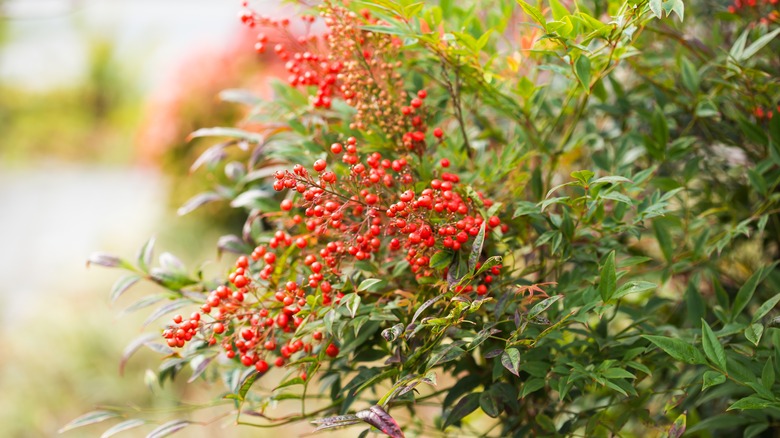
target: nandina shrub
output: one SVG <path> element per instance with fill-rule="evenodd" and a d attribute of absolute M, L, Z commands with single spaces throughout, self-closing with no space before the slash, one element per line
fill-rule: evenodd
<path fill-rule="evenodd" d="M 327 2 L 301 19 L 307 32 L 298 35 L 287 19 L 271 19 L 246 8 L 240 20 L 259 31 L 256 52 L 273 51 L 285 64 L 290 77 L 276 84 L 272 102 L 233 92 L 232 99 L 252 107 L 243 126 L 199 129 L 191 138 L 221 137 L 198 160 L 215 181 L 215 190 L 192 199 L 187 208 L 222 199 L 247 212 L 244 228 L 217 241 L 220 256 L 230 260 L 230 268 L 215 278 L 191 272 L 167 252 L 152 266 L 153 241 L 142 247 L 136 263 L 96 253 L 89 262 L 130 270 L 111 291 L 114 299 L 142 278 L 157 283 L 164 290 L 133 307 L 160 305 L 148 321 L 168 315 L 161 332 L 145 335 L 127 349 L 127 356 L 144 345 L 166 355 L 156 374 L 160 384 L 189 373 L 189 381 L 221 381 L 220 399 L 241 425 L 265 427 L 312 420 L 319 430 L 355 425 L 391 436 L 459 433 L 484 436 L 591 435 L 677 436 L 702 431 L 757 435 L 777 426 L 780 405 L 775 377 L 780 360 L 775 291 L 780 171 L 780 117 L 772 117 L 778 98 L 777 14 L 774 3 L 722 5 L 714 16 L 709 4 L 688 6 L 687 18 L 681 0 L 541 4 L 488 2 L 466 9 L 445 1 L 437 5 L 386 0 L 363 4 Z M 150 436 L 163 436 L 197 422 L 197 412 L 154 428 Z M 65 429 L 129 414 L 105 408 L 75 420 Z M 298 414 L 277 416 L 273 408 L 295 399 Z M 114 426 L 106 435 L 146 423 L 132 417 Z M 420 415 L 431 404 L 436 413 Z"/>

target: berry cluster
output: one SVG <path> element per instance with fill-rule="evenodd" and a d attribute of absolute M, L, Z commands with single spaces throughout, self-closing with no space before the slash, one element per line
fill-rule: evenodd
<path fill-rule="evenodd" d="M 274 53 L 286 62 L 290 85 L 316 87 L 312 100 L 314 107 L 329 108 L 333 98 L 340 98 L 358 110 L 350 127 L 362 133 L 378 127 L 391 140 L 383 152 L 363 152 L 356 136 L 323 146 L 323 155 L 308 168 L 299 163 L 274 175 L 272 188 L 287 195 L 279 202 L 281 216 L 267 216 L 278 229 L 249 254 L 239 256 L 226 281 L 207 294 L 199 311 L 186 320 L 178 315 L 163 334 L 171 347 L 179 348 L 196 338 L 224 349 L 226 356 L 260 372 L 268 371 L 269 364 L 281 367 L 307 356 L 338 358 L 340 350 L 328 333 L 313 330 L 326 307 L 338 305 L 345 294 L 340 287 L 355 264 L 407 261 L 415 278 L 420 283 L 446 279 L 448 268 L 431 267 L 431 259 L 437 251 L 469 254 L 480 234 L 487 242 L 494 234 L 508 231 L 499 217 L 486 215 L 494 201 L 462 184 L 459 174 L 449 171 L 450 159 L 442 158 L 436 167 L 431 161 L 431 148 L 443 145 L 444 131 L 437 127 L 431 131 L 435 141 L 429 142 L 427 90 L 406 94 L 390 61 L 399 43 L 386 34 L 368 32 L 362 28 L 363 24 L 382 25 L 367 13 L 357 14 L 325 2 L 320 10 L 329 34 L 291 38 L 288 44 L 275 44 Z M 485 295 L 502 267 L 494 266 L 467 284 L 459 285 L 455 292 Z M 246 11 L 240 18 L 249 26 L 267 26 L 288 33 L 289 20 L 275 20 Z M 255 50 L 263 52 L 270 38 L 260 33 Z M 309 26 L 315 18 L 307 16 L 303 20 Z"/>
<path fill-rule="evenodd" d="M 758 23 L 766 27 L 771 23 L 780 23 L 780 12 L 776 8 L 780 0 L 734 0 L 732 4 L 727 7 L 728 13 L 752 17 Z"/>
<path fill-rule="evenodd" d="M 387 34 L 364 30 L 365 25 L 382 25 L 383 23 L 365 10 L 358 14 L 325 1 L 321 8 L 321 14 L 327 30 L 322 35 L 310 34 L 308 26 L 305 35 L 295 38 L 289 35 L 288 41 L 275 44 L 273 51 L 284 63 L 289 74 L 288 82 L 291 86 L 316 87 L 311 104 L 316 108 L 330 108 L 334 98 L 341 98 L 357 112 L 349 128 L 370 133 L 377 128 L 388 136 L 413 150 L 425 138 L 424 114 L 419 114 L 421 105 L 427 94 L 424 90 L 408 102 L 409 95 L 403 91 L 404 85 L 396 69 L 402 64 L 396 57 L 402 41 Z M 285 30 L 290 20 L 275 20 L 248 10 L 241 14 L 241 21 L 252 27 L 259 25 Z M 259 53 L 265 52 L 269 40 L 266 34 L 260 33 L 255 48 Z M 304 21 L 310 25 L 315 21 L 313 16 L 303 16 Z M 433 134 L 440 139 L 445 133 L 438 127 Z"/>
<path fill-rule="evenodd" d="M 264 298 L 268 286 L 268 266 L 272 267 L 275 261 L 275 253 L 266 251 L 264 247 L 258 247 L 250 257 L 240 256 L 228 278 L 228 284 L 219 286 L 209 294 L 200 311 L 192 314 L 186 321 L 180 314 L 173 317 L 172 324 L 162 333 L 170 347 L 182 347 L 198 335 L 211 346 L 219 342 L 228 358 L 237 360 L 247 367 L 254 366 L 258 372 L 266 372 L 271 364 L 282 368 L 294 356 L 318 355 L 322 351 L 327 356 L 333 358 L 338 357 L 339 349 L 334 343 L 323 343 L 323 334 L 318 331 L 309 332 L 304 336 L 293 337 L 293 333 L 304 321 L 298 314 L 306 303 L 302 288 L 294 281 L 287 281 L 282 289 L 273 294 L 273 300 Z M 306 379 L 305 371 L 301 370 L 300 378 Z"/>

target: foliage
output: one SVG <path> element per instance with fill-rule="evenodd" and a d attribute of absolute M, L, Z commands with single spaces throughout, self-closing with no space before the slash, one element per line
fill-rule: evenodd
<path fill-rule="evenodd" d="M 188 318 L 177 314 L 162 332 L 167 344 L 139 341 L 166 355 L 157 375 L 162 383 L 192 367 L 191 380 L 220 380 L 237 423 L 266 427 L 317 418 L 318 430 L 362 423 L 395 438 L 405 433 L 429 436 L 451 429 L 484 436 L 649 434 L 675 436 L 702 430 L 754 436 L 777 424 L 780 405 L 775 376 L 778 372 L 777 281 L 778 204 L 780 117 L 772 117 L 779 99 L 777 20 L 755 21 L 751 13 L 685 9 L 681 0 L 578 3 L 481 2 L 465 8 L 447 0 L 436 5 L 380 0 L 355 11 L 327 2 L 319 9 L 330 34 L 275 44 L 274 52 L 287 63 L 291 78 L 275 85 L 276 98 L 268 102 L 232 92 L 232 98 L 251 107 L 249 118 L 260 129 L 206 128 L 190 137 L 221 137 L 197 162 L 214 171 L 223 163 L 225 177 L 214 190 L 191 201 L 189 208 L 224 199 L 249 214 L 243 231 L 219 240 L 219 251 L 239 254 L 234 267 L 216 280 L 189 271 L 169 253 L 152 267 L 152 244 L 145 245 L 136 262 L 98 253 L 89 262 L 131 271 L 112 291 L 119 296 L 139 278 L 156 282 L 165 291 L 143 299 L 135 308 L 159 305 L 147 322 L 184 308 L 201 308 Z M 245 12 L 243 22 L 284 34 L 286 22 Z M 267 413 L 286 400 L 301 401 L 299 414 L 281 417 Z M 440 410 L 434 419 L 411 415 L 431 401 Z M 174 421 L 157 429 L 166 432 L 191 424 Z M 262 33 L 255 50 L 270 48 L 269 35 Z M 315 403 L 323 393 L 330 403 Z"/>

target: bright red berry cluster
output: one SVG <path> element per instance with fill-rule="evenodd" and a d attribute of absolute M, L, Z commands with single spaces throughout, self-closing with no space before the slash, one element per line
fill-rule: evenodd
<path fill-rule="evenodd" d="M 469 255 L 479 237 L 478 249 L 495 234 L 508 231 L 498 216 L 487 215 L 494 201 L 464 184 L 457 173 L 449 171 L 450 159 L 440 158 L 437 168 L 431 158 L 432 147 L 443 147 L 444 130 L 435 127 L 431 135 L 440 142 L 428 142 L 427 90 L 406 94 L 387 58 L 392 56 L 396 42 L 386 34 L 364 31 L 363 24 L 381 24 L 367 13 L 355 14 L 325 2 L 321 12 L 329 32 L 323 36 L 324 48 L 315 35 L 276 45 L 273 51 L 286 62 L 291 86 L 313 86 L 313 107 L 329 108 L 333 99 L 341 99 L 358 110 L 351 128 L 366 133 L 377 127 L 391 140 L 381 154 L 374 146 L 366 153 L 355 136 L 323 145 L 323 154 L 308 168 L 299 163 L 274 175 L 272 189 L 286 194 L 279 204 L 281 215 L 268 216 L 277 230 L 249 254 L 240 256 L 224 282 L 206 294 L 201 309 L 187 320 L 177 315 L 163 334 L 171 347 L 179 348 L 195 338 L 223 348 L 227 357 L 265 373 L 271 364 L 280 367 L 312 354 L 322 359 L 339 357 L 340 350 L 328 333 L 324 333 L 317 315 L 324 315 L 323 308 L 337 306 L 344 296 L 345 271 L 359 263 L 407 262 L 412 273 L 420 283 L 447 279 L 448 268 L 431 266 L 431 258 L 438 252 Z M 486 295 L 502 268 L 495 265 L 467 283 L 458 285 L 454 292 Z M 259 25 L 285 29 L 290 23 L 247 12 L 240 17 L 249 26 Z M 264 52 L 268 37 L 261 33 L 256 50 Z M 304 22 L 312 24 L 314 17 L 305 17 Z"/>

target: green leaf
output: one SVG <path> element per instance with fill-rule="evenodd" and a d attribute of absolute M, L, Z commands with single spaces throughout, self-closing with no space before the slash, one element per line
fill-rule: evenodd
<path fill-rule="evenodd" d="M 112 303 L 117 299 L 127 290 L 141 279 L 138 275 L 132 274 L 123 277 L 116 281 L 113 286 L 110 293 L 110 299 Z"/>
<path fill-rule="evenodd" d="M 671 338 L 663 336 L 647 335 L 640 335 L 660 348 L 675 359 L 690 364 L 706 364 L 707 361 L 702 352 L 689 343 L 679 338 Z"/>
<path fill-rule="evenodd" d="M 249 390 L 257 379 L 262 375 L 258 372 L 253 372 L 246 377 L 239 388 L 236 394 L 238 396 L 238 400 L 241 401 L 245 400 L 247 394 Z"/>
<path fill-rule="evenodd" d="M 747 327 L 745 331 L 745 338 L 755 345 L 758 346 L 762 336 L 764 329 L 763 324 L 758 323 L 754 323 Z"/>
<path fill-rule="evenodd" d="M 762 371 L 761 380 L 763 385 L 767 390 L 771 391 L 775 381 L 775 372 L 774 368 L 773 359 L 770 357 L 768 361 L 765 364 Z"/>
<path fill-rule="evenodd" d="M 361 297 L 355 293 L 344 295 L 341 300 L 340 305 L 346 307 L 349 312 L 351 318 L 355 318 L 361 302 Z"/>
<path fill-rule="evenodd" d="M 250 132 L 236 128 L 214 127 L 212 128 L 201 128 L 192 133 L 187 137 L 187 141 L 191 141 L 192 139 L 206 137 L 223 137 L 234 138 L 255 143 L 261 143 L 264 141 L 264 137 L 260 134 Z"/>
<path fill-rule="evenodd" d="M 450 251 L 439 251 L 432 255 L 430 260 L 429 267 L 433 269 L 442 269 L 449 266 L 453 259 L 454 254 Z"/>
<path fill-rule="evenodd" d="M 714 371 L 706 371 L 703 375 L 703 383 L 702 390 L 706 390 L 707 388 L 721 384 L 726 381 L 726 376 L 721 373 Z"/>
<path fill-rule="evenodd" d="M 655 289 L 657 287 L 656 284 L 644 281 L 629 281 L 618 288 L 617 290 L 611 298 L 612 299 L 616 300 L 630 294 L 639 293 Z"/>
<path fill-rule="evenodd" d="M 284 388 L 297 385 L 302 385 L 306 382 L 300 377 L 294 377 L 283 382 L 274 388 L 274 391 Z"/>
<path fill-rule="evenodd" d="M 625 369 L 613 367 L 614 368 L 609 368 L 602 373 L 602 377 L 603 376 L 609 379 L 617 379 L 624 378 L 635 379 L 636 377 L 635 375 Z"/>
<path fill-rule="evenodd" d="M 761 49 L 772 41 L 780 32 L 780 28 L 779 28 L 761 37 L 751 44 L 746 48 L 744 50 L 738 58 L 738 60 L 743 61 L 747 60 L 757 53 Z"/>
<path fill-rule="evenodd" d="M 591 63 L 589 58 L 585 54 L 581 54 L 577 59 L 574 64 L 574 71 L 577 78 L 585 90 L 588 95 L 590 92 L 591 68 Z"/>
<path fill-rule="evenodd" d="M 686 426 L 687 414 L 684 412 L 678 416 L 675 420 L 668 432 L 667 438 L 680 438 L 686 430 Z"/>
<path fill-rule="evenodd" d="M 375 292 L 379 291 L 386 286 L 387 282 L 382 279 L 367 279 L 362 281 L 358 287 L 357 291 L 364 291 Z"/>
<path fill-rule="evenodd" d="M 456 359 L 466 352 L 460 346 L 466 345 L 465 341 L 460 340 L 452 343 L 438 346 L 430 353 L 430 357 L 425 368 L 430 369 L 436 366 Z"/>
<path fill-rule="evenodd" d="M 487 221 L 483 221 L 480 228 L 478 233 L 472 245 L 472 249 L 469 256 L 468 262 L 468 266 L 469 272 L 473 273 L 475 271 L 476 265 L 481 255 L 485 236 Z"/>
<path fill-rule="evenodd" d="M 151 263 L 152 258 L 154 249 L 155 239 L 156 238 L 152 237 L 142 246 L 138 253 L 137 258 L 137 263 L 139 267 L 142 271 L 147 272 Z"/>
<path fill-rule="evenodd" d="M 155 429 L 146 436 L 146 438 L 162 438 L 171 435 L 188 426 L 193 423 L 187 420 L 173 420 L 162 425 Z"/>
<path fill-rule="evenodd" d="M 518 349 L 514 348 L 507 348 L 502 354 L 500 359 L 503 366 L 509 371 L 513 374 L 519 377 L 519 369 L 520 353 Z"/>
<path fill-rule="evenodd" d="M 727 409 L 727 411 L 736 409 L 741 410 L 763 409 L 774 405 L 774 403 L 770 401 L 752 395 L 741 399 L 730 405 Z"/>
<path fill-rule="evenodd" d="M 726 357 L 725 350 L 707 322 L 702 318 L 702 345 L 707 358 L 722 371 L 727 372 L 726 363 Z"/>
<path fill-rule="evenodd" d="M 479 269 L 475 272 L 473 276 L 475 277 L 485 272 L 493 267 L 501 264 L 504 258 L 500 256 L 492 256 L 483 262 Z"/>
<path fill-rule="evenodd" d="M 659 19 L 663 18 L 663 15 L 662 0 L 650 0 L 649 3 L 649 7 L 654 16 Z"/>
<path fill-rule="evenodd" d="M 612 176 L 606 176 L 598 178 L 590 182 L 591 186 L 599 184 L 619 184 L 629 182 L 627 183 L 633 182 L 629 179 L 621 176 L 610 175 Z"/>
<path fill-rule="evenodd" d="M 680 61 L 683 85 L 693 94 L 695 95 L 699 92 L 700 82 L 700 78 L 697 70 L 694 64 L 687 58 L 683 57 Z"/>
<path fill-rule="evenodd" d="M 144 420 L 138 419 L 131 419 L 117 424 L 112 427 L 104 432 L 99 438 L 109 438 L 117 434 L 137 427 L 148 423 Z"/>
<path fill-rule="evenodd" d="M 481 392 L 473 392 L 463 397 L 452 409 L 447 416 L 441 428 L 445 429 L 449 426 L 457 423 L 462 419 L 477 409 L 480 405 Z"/>
<path fill-rule="evenodd" d="M 557 295 L 550 297 L 543 300 L 534 305 L 528 312 L 527 317 L 531 319 L 537 316 L 549 308 L 553 304 L 564 297 L 563 295 Z"/>
<path fill-rule="evenodd" d="M 669 263 L 671 263 L 673 258 L 673 246 L 671 236 L 667 227 L 667 222 L 660 220 L 653 220 L 653 226 L 654 232 L 665 259 Z"/>
<path fill-rule="evenodd" d="M 580 182 L 582 186 L 587 186 L 591 178 L 596 174 L 589 170 L 581 170 L 577 171 L 571 173 L 570 176 Z"/>
<path fill-rule="evenodd" d="M 58 430 L 60 434 L 76 428 L 101 422 L 106 420 L 119 417 L 118 413 L 112 411 L 100 410 L 96 410 L 87 413 L 73 420 Z"/>
<path fill-rule="evenodd" d="M 540 389 L 544 388 L 545 384 L 545 380 L 540 378 L 533 378 L 524 382 L 523 387 L 521 394 L 521 398 L 525 398 L 527 395 L 532 393 Z"/>
<path fill-rule="evenodd" d="M 680 21 L 684 21 L 684 5 L 683 0 L 668 0 L 668 1 L 671 5 L 671 11 L 673 11 L 679 17 Z"/>
<path fill-rule="evenodd" d="M 780 294 L 778 294 L 768 300 L 759 307 L 756 312 L 753 316 L 752 321 L 753 323 L 757 322 L 762 318 L 770 311 L 775 308 L 775 307 L 780 301 Z"/>
<path fill-rule="evenodd" d="M 540 208 L 535 204 L 528 201 L 519 201 L 517 204 L 518 206 L 513 214 L 513 219 L 519 217 L 531 215 L 540 213 Z"/>
<path fill-rule="evenodd" d="M 498 397 L 491 392 L 487 391 L 481 393 L 479 400 L 480 407 L 486 414 L 492 418 L 498 417 L 501 413 L 498 403 Z"/>
<path fill-rule="evenodd" d="M 763 269 L 757 269 L 739 290 L 735 298 L 731 311 L 731 320 L 734 320 L 744 309 L 748 304 L 761 280 Z"/>
<path fill-rule="evenodd" d="M 534 21 L 536 21 L 544 30 L 546 34 L 547 28 L 546 20 L 539 9 L 529 4 L 523 0 L 516 0 L 525 13 L 532 17 Z"/>
<path fill-rule="evenodd" d="M 616 283 L 617 279 L 616 275 L 615 256 L 615 251 L 613 250 L 608 254 L 600 272 L 599 291 L 603 301 L 606 302 L 610 300 L 616 291 Z"/>

